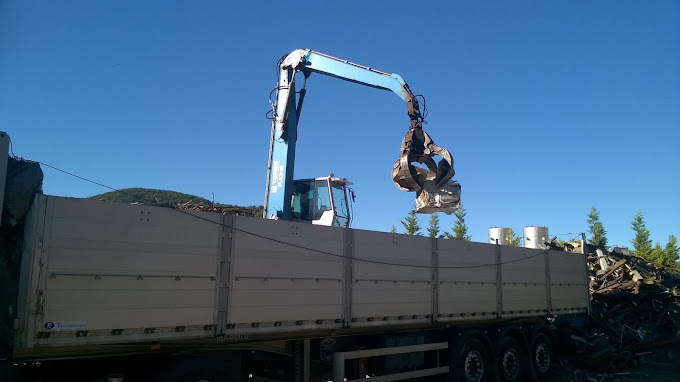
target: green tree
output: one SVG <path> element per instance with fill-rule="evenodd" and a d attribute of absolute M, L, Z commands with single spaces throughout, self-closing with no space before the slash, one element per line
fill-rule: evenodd
<path fill-rule="evenodd" d="M 589 243 L 599 248 L 606 248 L 607 246 L 606 230 L 603 228 L 603 224 L 599 219 L 600 214 L 599 213 L 594 206 L 592 206 L 590 212 L 586 221 L 589 227 L 590 237 L 588 240 Z"/>
<path fill-rule="evenodd" d="M 631 224 L 632 228 L 635 233 L 635 236 L 631 242 L 633 245 L 633 249 L 632 254 L 645 260 L 652 260 L 651 257 L 652 249 L 651 240 L 649 239 L 650 233 L 645 224 L 642 212 L 638 210 Z"/>
<path fill-rule="evenodd" d="M 439 217 L 436 213 L 432 213 L 429 220 L 428 235 L 430 237 L 434 237 L 434 238 L 438 237 L 440 231 L 439 222 Z"/>
<path fill-rule="evenodd" d="M 514 233 L 514 232 L 510 227 L 506 232 L 506 243 L 505 245 L 509 246 L 518 247 L 520 243 L 520 237 Z"/>
<path fill-rule="evenodd" d="M 657 242 L 650 252 L 648 260 L 652 262 L 656 265 L 662 265 L 663 261 L 663 257 L 664 253 L 662 248 L 660 244 Z"/>
<path fill-rule="evenodd" d="M 443 235 L 448 239 L 452 239 L 469 241 L 471 240 L 471 236 L 467 234 L 468 228 L 465 222 L 466 210 L 461 206 L 454 214 L 456 219 L 452 228 L 453 235 L 447 232 Z"/>
<path fill-rule="evenodd" d="M 396 229 L 394 225 L 392 225 L 390 231 L 392 233 L 397 233 Z"/>
<path fill-rule="evenodd" d="M 401 223 L 405 229 L 405 233 L 409 235 L 421 235 L 420 231 L 420 227 L 418 224 L 417 218 L 415 210 L 412 210 L 405 219 L 401 221 Z"/>
<path fill-rule="evenodd" d="M 673 235 L 669 235 L 668 241 L 663 251 L 663 264 L 667 266 L 672 266 L 676 265 L 678 260 L 680 257 L 680 249 L 677 245 L 677 238 Z"/>

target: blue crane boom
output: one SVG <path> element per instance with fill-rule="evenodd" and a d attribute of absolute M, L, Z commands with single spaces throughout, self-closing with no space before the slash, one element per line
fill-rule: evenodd
<path fill-rule="evenodd" d="M 410 125 L 401 147 L 402 153 L 395 163 L 392 174 L 396 186 L 403 190 L 417 192 L 416 206 L 419 212 L 454 212 L 458 207 L 460 185 L 449 180 L 454 174 L 451 156 L 448 151 L 437 146 L 422 129 L 423 119 L 417 99 L 400 75 L 387 73 L 311 50 L 305 49 L 292 52 L 279 60 L 279 79 L 276 89 L 276 100 L 273 105 L 272 126 L 264 208 L 264 216 L 271 219 L 294 220 L 307 220 L 323 224 L 296 209 L 295 204 L 296 199 L 298 210 L 308 208 L 305 193 L 309 191 L 309 187 L 297 189 L 293 179 L 298 122 L 306 90 L 301 88 L 298 98 L 296 91 L 296 73 L 301 72 L 306 78 L 314 72 L 375 88 L 394 92 L 406 102 Z M 328 196 L 329 204 L 344 198 L 346 207 L 345 181 L 336 184 L 342 187 L 342 195 L 337 198 L 333 195 Z M 335 225 L 348 226 L 350 219 L 345 220 L 332 219 Z M 333 193 L 333 180 L 337 178 L 328 177 L 328 193 Z M 432 158 L 435 154 L 443 158 L 437 166 Z M 414 162 L 425 164 L 428 170 L 410 164 Z M 303 202 L 294 198 L 303 193 Z M 340 206 L 327 207 L 332 211 L 337 210 Z"/>

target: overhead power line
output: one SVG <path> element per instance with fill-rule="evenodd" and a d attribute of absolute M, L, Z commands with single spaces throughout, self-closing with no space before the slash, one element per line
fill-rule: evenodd
<path fill-rule="evenodd" d="M 496 263 L 489 263 L 473 265 L 457 266 L 441 266 L 435 267 L 427 265 L 398 263 L 360 258 L 352 257 L 353 261 L 382 265 L 416 268 L 439 269 L 457 269 L 480 268 L 508 264 L 523 261 L 543 255 L 549 252 L 549 250 L 544 250 L 535 254 L 517 259 Z M 172 210 L 192 217 L 201 220 L 259 238 L 296 248 L 314 252 L 334 257 L 345 258 L 343 254 L 338 254 L 296 244 L 277 239 L 224 224 L 194 214 L 184 210 L 162 206 L 158 206 L 161 208 L 168 208 Z M 152 204 L 156 204 L 156 200 L 145 199 L 122 190 L 89 179 L 40 161 L 35 161 L 42 165 L 65 174 L 79 179 L 129 196 L 144 203 Z M 560 235 L 572 235 L 570 234 L 557 234 Z"/>

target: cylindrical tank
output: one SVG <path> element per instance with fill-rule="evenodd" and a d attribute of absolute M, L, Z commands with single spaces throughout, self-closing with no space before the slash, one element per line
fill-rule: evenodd
<path fill-rule="evenodd" d="M 537 226 L 528 226 L 524 228 L 523 232 L 524 240 L 523 238 L 524 248 L 547 249 L 548 247 L 545 243 L 550 241 L 547 227 Z"/>
<path fill-rule="evenodd" d="M 612 252 L 625 255 L 629 255 L 630 253 L 629 248 L 627 247 L 614 246 L 612 249 Z"/>
<path fill-rule="evenodd" d="M 503 227 L 493 227 L 489 229 L 488 238 L 489 236 L 489 243 L 492 244 L 506 245 L 507 241 L 507 236 L 511 228 Z"/>

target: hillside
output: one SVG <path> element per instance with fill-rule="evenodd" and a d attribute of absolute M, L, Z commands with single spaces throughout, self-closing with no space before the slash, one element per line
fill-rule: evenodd
<path fill-rule="evenodd" d="M 182 209 L 216 212 L 233 215 L 241 215 L 258 217 L 262 216 L 263 206 L 241 206 L 217 203 L 212 203 L 208 200 L 202 197 L 173 191 L 142 188 L 128 188 L 96 195 L 89 197 L 88 199 L 111 202 L 126 203 L 135 203 L 166 206 Z"/>
<path fill-rule="evenodd" d="M 164 204 L 178 205 L 189 202 L 200 204 L 211 204 L 207 199 L 197 196 L 173 191 L 142 188 L 129 188 L 110 192 L 89 197 L 89 199 L 122 203 Z"/>

